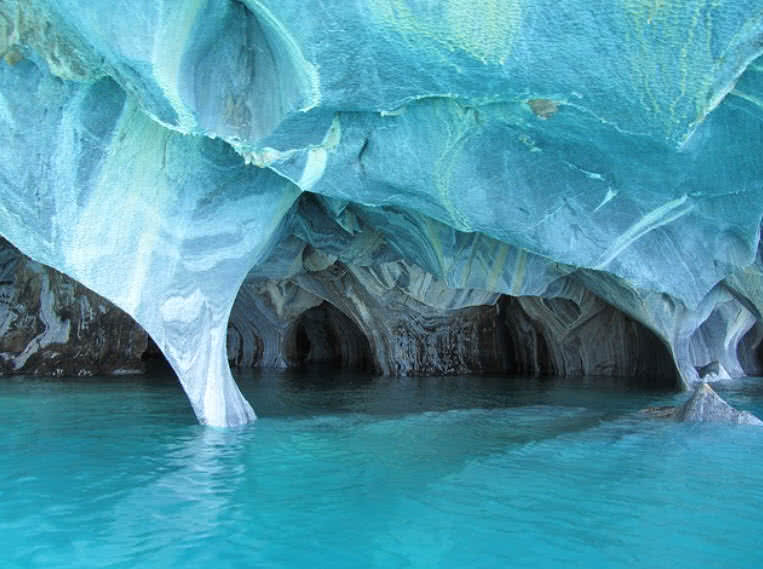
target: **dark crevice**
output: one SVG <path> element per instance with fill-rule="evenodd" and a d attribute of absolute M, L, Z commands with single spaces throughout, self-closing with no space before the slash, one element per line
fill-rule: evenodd
<path fill-rule="evenodd" d="M 146 349 L 141 356 L 141 360 L 145 367 L 146 373 L 153 375 L 161 375 L 174 374 L 174 371 L 164 355 L 157 345 L 150 336 L 148 336 Z"/>
<path fill-rule="evenodd" d="M 357 162 L 362 173 L 365 175 L 365 166 L 363 161 L 363 157 L 367 149 L 368 149 L 369 139 L 365 138 L 361 147 L 358 153 Z"/>
<path fill-rule="evenodd" d="M 374 370 L 372 352 L 367 338 L 353 321 L 326 301 L 318 306 L 307 310 L 292 324 L 286 337 L 284 352 L 285 359 L 290 367 L 303 369 L 316 366 L 370 372 Z"/>
<path fill-rule="evenodd" d="M 737 347 L 737 356 L 740 364 L 745 374 L 749 376 L 763 376 L 763 325 L 758 321 L 752 326 L 739 343 Z"/>

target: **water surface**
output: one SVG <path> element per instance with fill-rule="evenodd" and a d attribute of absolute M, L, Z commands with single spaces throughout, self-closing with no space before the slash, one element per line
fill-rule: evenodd
<path fill-rule="evenodd" d="M 329 372 L 294 374 L 263 372 L 238 378 L 261 418 L 253 426 L 235 430 L 208 429 L 196 425 L 183 393 L 172 378 L 106 378 L 50 380 L 2 378 L 0 391 L 0 568 L 231 568 L 562 567 L 716 568 L 760 567 L 763 561 L 757 540 L 763 531 L 763 429 L 689 425 L 645 418 L 639 408 L 682 402 L 686 395 L 626 386 L 616 379 L 539 380 L 480 377 L 387 379 Z M 763 416 L 763 383 L 752 379 L 726 387 L 724 394 L 734 404 Z"/>

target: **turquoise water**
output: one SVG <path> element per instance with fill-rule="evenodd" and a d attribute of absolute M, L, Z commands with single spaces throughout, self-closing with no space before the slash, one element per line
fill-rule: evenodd
<path fill-rule="evenodd" d="M 29 378 L 0 380 L 0 568 L 241 568 L 554 567 L 725 568 L 760 567 L 763 561 L 758 539 L 763 531 L 763 429 L 686 425 L 645 418 L 637 409 L 682 401 L 686 395 L 631 389 L 597 378 L 565 382 L 491 378 L 373 379 L 361 376 L 324 374 L 300 375 L 266 373 L 239 378 L 261 417 L 253 427 L 232 431 L 206 429 L 197 425 L 175 381 L 155 378 L 45 381 Z M 725 389 L 730 402 L 763 416 L 763 387 L 754 379 Z"/>

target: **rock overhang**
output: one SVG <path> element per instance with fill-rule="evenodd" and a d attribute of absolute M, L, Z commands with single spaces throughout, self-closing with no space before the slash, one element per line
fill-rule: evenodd
<path fill-rule="evenodd" d="M 512 295 L 556 295 L 570 277 L 652 329 L 669 346 L 687 383 L 695 380 L 692 370 L 736 349 L 736 345 L 709 346 L 724 334 L 696 333 L 710 317 L 729 332 L 751 326 L 761 300 L 757 252 L 763 200 L 763 102 L 763 21 L 753 1 L 726 7 L 693 2 L 654 5 L 628 0 L 617 4 L 507 0 L 479 6 L 460 0 L 431 4 L 389 1 L 342 6 L 248 0 L 244 2 L 135 2 L 114 14 L 111 2 L 7 1 L 0 5 L 0 45 L 8 62 L 0 70 L 0 116 L 5 132 L 0 159 L 0 231 L 27 254 L 74 277 L 127 310 L 148 330 L 176 369 L 201 420 L 214 424 L 235 424 L 251 417 L 232 383 L 224 355 L 224 328 L 239 285 L 248 276 L 287 277 L 303 269 L 283 244 L 293 235 L 347 262 L 407 261 L 450 286 Z M 294 204 L 307 192 L 319 195 L 319 211 Z M 728 304 L 739 303 L 750 317 L 731 316 Z"/>

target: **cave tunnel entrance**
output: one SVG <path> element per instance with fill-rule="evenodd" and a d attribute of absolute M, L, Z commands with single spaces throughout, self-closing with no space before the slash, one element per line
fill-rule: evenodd
<path fill-rule="evenodd" d="M 375 366 L 369 342 L 365 335 L 353 321 L 329 303 L 325 302 L 302 313 L 290 327 L 285 340 L 284 356 L 289 367 L 305 369 L 318 366 L 323 367 L 368 372 L 375 372 Z"/>
<path fill-rule="evenodd" d="M 760 321 L 757 321 L 744 336 L 737 346 L 737 358 L 745 374 L 749 376 L 759 377 L 763 376 L 763 326 Z"/>
<path fill-rule="evenodd" d="M 623 379 L 626 384 L 637 387 L 680 389 L 680 376 L 669 350 L 656 334 L 639 322 L 600 299 L 592 295 L 580 305 L 565 298 L 517 297 L 504 296 L 499 302 L 496 330 L 496 343 L 505 349 L 501 362 L 505 373 L 516 375 L 555 376 L 559 377 L 600 376 Z"/>

